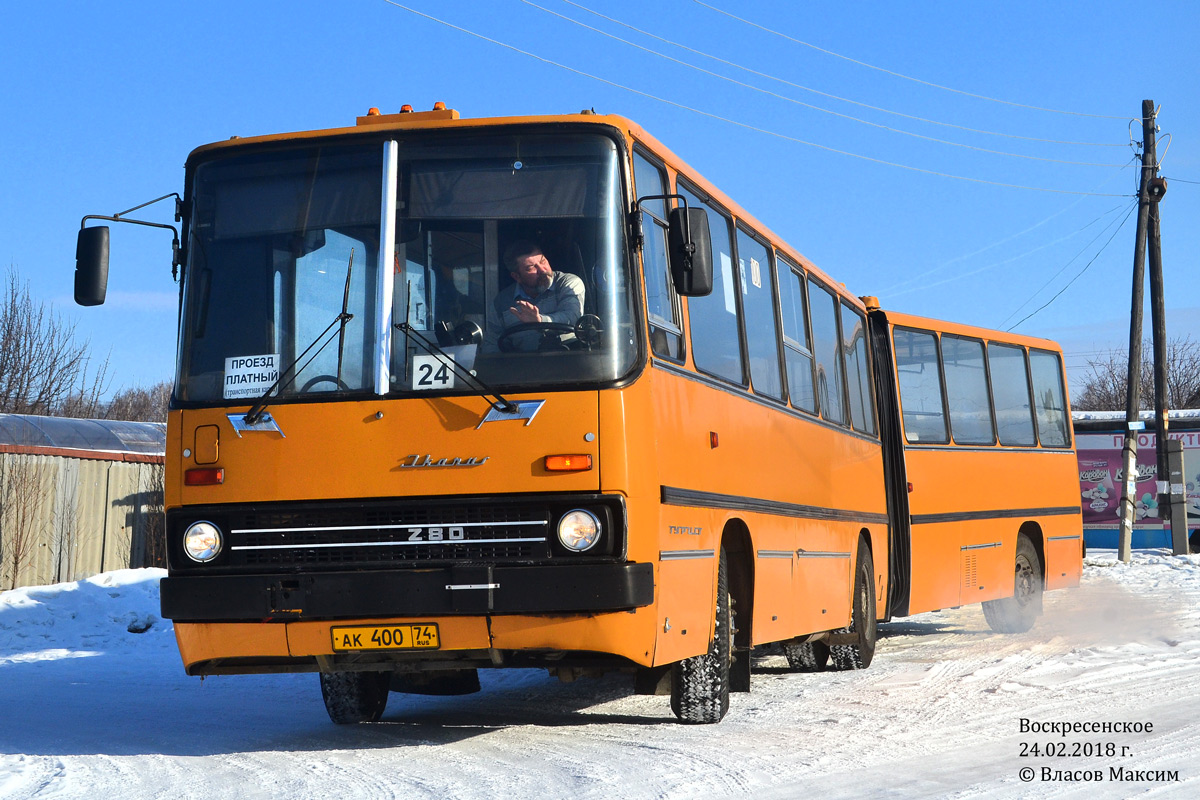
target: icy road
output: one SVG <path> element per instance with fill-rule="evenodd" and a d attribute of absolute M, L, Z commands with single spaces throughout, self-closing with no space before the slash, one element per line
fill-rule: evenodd
<path fill-rule="evenodd" d="M 751 694 L 734 695 L 729 715 L 718 726 L 683 726 L 672 719 L 667 698 L 633 696 L 623 676 L 563 684 L 537 671 L 483 672 L 481 694 L 442 698 L 393 694 L 380 724 L 335 727 L 326 716 L 315 675 L 243 676 L 197 679 L 183 675 L 169 621 L 158 618 L 158 570 L 120 571 L 77 583 L 0 592 L 0 798 L 366 798 L 470 798 L 957 797 L 1199 797 L 1200 788 L 1200 556 L 1178 557 L 1151 550 L 1124 566 L 1109 551 L 1088 556 L 1082 589 L 1047 595 L 1046 614 L 1029 634 L 1007 636 L 990 633 L 977 606 L 908 618 L 884 626 L 873 666 L 861 672 L 790 673 L 781 655 L 758 658 Z"/>

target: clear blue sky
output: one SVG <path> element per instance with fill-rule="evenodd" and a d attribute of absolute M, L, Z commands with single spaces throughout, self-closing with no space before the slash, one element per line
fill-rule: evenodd
<path fill-rule="evenodd" d="M 109 354 L 113 388 L 154 383 L 173 374 L 177 290 L 169 277 L 169 234 L 131 226 L 114 227 L 108 305 L 81 310 L 71 300 L 75 234 L 83 214 L 117 212 L 182 187 L 184 157 L 196 146 L 228 137 L 343 126 L 374 105 L 388 113 L 406 102 L 421 110 L 441 99 L 467 117 L 600 110 L 636 120 L 852 292 L 879 296 L 885 308 L 1004 328 L 1042 305 L 1093 262 L 1054 302 L 1018 329 L 1062 341 L 1072 368 L 1097 351 L 1127 345 L 1135 215 L 1106 243 L 1133 203 L 1137 169 L 1060 163 L 1130 164 L 1130 122 L 1146 98 L 1161 105 L 1161 136 L 1172 135 L 1161 171 L 1174 181 L 1161 207 L 1169 334 L 1200 338 L 1199 184 L 1200 162 L 1200 4 L 1169 0 L 1143 8 L 1119 2 L 792 2 L 705 0 L 762 27 L 755 27 L 692 1 L 538 0 L 405 0 L 403 5 L 561 65 L 551 64 L 432 21 L 384 0 L 293 2 L 14 4 L 5 11 L 0 172 L 0 259 L 29 281 L 33 294 L 76 323 L 99 359 Z M 733 80 L 713 76 L 574 24 L 545 9 Z M 876 125 L 1037 160 L 948 145 Z M 170 222 L 166 203 L 146 210 L 146 219 Z M 619 23 L 642 29 L 728 63 L 643 35 Z M 995 183 L 1118 196 L 1106 197 L 1005 187 Z M 1015 137 L 1115 145 L 1058 144 Z"/>

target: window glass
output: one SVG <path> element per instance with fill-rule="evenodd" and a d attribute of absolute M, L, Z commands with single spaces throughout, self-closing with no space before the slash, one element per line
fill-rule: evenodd
<path fill-rule="evenodd" d="M 948 441 L 939 368 L 936 337 L 929 333 L 900 329 L 895 329 L 894 334 L 895 359 L 906 440 L 910 443 L 944 443 Z"/>
<path fill-rule="evenodd" d="M 851 421 L 853 429 L 874 435 L 875 429 L 873 396 L 868 363 L 865 320 L 857 311 L 844 304 L 841 306 L 843 344 Z"/>
<path fill-rule="evenodd" d="M 982 341 L 942 335 L 942 353 L 952 434 L 955 442 L 961 444 L 995 444 L 995 438 Z"/>
<path fill-rule="evenodd" d="M 739 229 L 737 236 L 739 272 L 745 318 L 747 344 L 753 389 L 756 393 L 778 398 L 783 396 L 779 362 L 777 321 L 775 313 L 774 284 L 767 247 Z"/>
<path fill-rule="evenodd" d="M 996 419 L 1000 443 L 1004 445 L 1031 446 L 1036 443 L 1024 349 L 1018 346 L 993 343 L 988 343 L 988 357 L 995 404 Z"/>
<path fill-rule="evenodd" d="M 819 284 L 809 280 L 810 309 L 812 326 L 813 348 L 816 364 L 816 388 L 821 416 L 830 421 L 845 424 L 843 385 L 837 328 L 837 300 L 831 292 Z"/>
<path fill-rule="evenodd" d="M 682 358 L 682 341 L 675 299 L 669 272 L 664 200 L 651 200 L 641 205 L 642 222 L 644 237 L 642 259 L 646 288 L 647 311 L 649 316 L 651 349 L 657 354 L 678 360 Z M 636 190 L 639 197 L 665 193 L 662 173 L 658 168 L 636 152 L 634 158 Z"/>
<path fill-rule="evenodd" d="M 786 262 L 780 259 L 777 269 L 779 280 L 779 293 L 783 324 L 785 361 L 790 401 L 794 407 L 811 412 L 816 410 L 813 382 L 813 357 L 810 349 L 805 319 L 804 288 L 803 276 Z"/>
<path fill-rule="evenodd" d="M 1033 381 L 1035 407 L 1040 441 L 1043 446 L 1054 447 L 1063 447 L 1069 443 L 1068 420 L 1060 359 L 1056 353 L 1030 349 L 1030 362 Z"/>
<path fill-rule="evenodd" d="M 705 208 L 708 214 L 713 253 L 713 289 L 710 295 L 688 297 L 688 304 L 692 354 L 697 368 L 739 384 L 745 384 L 739 336 L 739 314 L 730 235 L 730 223 L 727 217 L 713 208 L 702 204 L 696 196 L 681 188 L 680 193 L 686 196 L 690 207 Z"/>

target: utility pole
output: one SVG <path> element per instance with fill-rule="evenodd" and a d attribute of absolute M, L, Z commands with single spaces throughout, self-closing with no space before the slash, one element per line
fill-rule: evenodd
<path fill-rule="evenodd" d="M 1159 204 L 1166 190 L 1166 181 L 1157 175 L 1157 168 L 1149 186 L 1150 204 L 1147 250 L 1152 319 L 1152 334 L 1154 357 L 1154 384 L 1156 447 L 1156 478 L 1159 518 L 1167 522 L 1176 511 L 1171 493 L 1171 469 L 1168 458 L 1169 426 L 1167 355 L 1164 290 L 1162 269 L 1160 215 Z M 1175 555 L 1186 554 L 1186 549 Z"/>
<path fill-rule="evenodd" d="M 1150 185 L 1156 174 L 1156 155 L 1154 105 L 1152 100 L 1143 100 L 1142 105 L 1143 144 L 1142 165 L 1138 197 L 1138 213 L 1133 270 L 1125 439 L 1123 451 L 1123 474 L 1118 542 L 1118 558 L 1127 564 L 1131 559 L 1132 530 L 1136 518 L 1137 452 L 1137 435 L 1143 426 L 1139 418 L 1142 326 L 1145 253 L 1150 212 Z"/>

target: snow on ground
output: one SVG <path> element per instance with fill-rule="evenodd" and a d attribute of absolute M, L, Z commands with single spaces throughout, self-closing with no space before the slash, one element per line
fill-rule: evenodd
<path fill-rule="evenodd" d="M 1128 566 L 1103 550 L 1087 559 L 1082 589 L 1047 594 L 1046 614 L 1028 634 L 1007 636 L 990 633 L 978 606 L 916 616 L 884 625 L 874 664 L 866 671 L 795 674 L 778 654 L 757 658 L 752 694 L 734 695 L 730 714 L 717 726 L 683 726 L 672 721 L 667 698 L 633 696 L 623 675 L 563 684 L 536 670 L 483 672 L 483 692 L 465 697 L 393 696 L 380 724 L 336 727 L 327 720 L 315 675 L 186 677 L 181 668 L 170 623 L 158 617 L 158 570 L 121 570 L 76 583 L 0 592 L 0 798 L 124 798 L 183 797 L 247 800 L 279 797 L 492 798 L 883 797 L 976 797 L 1099 798 L 1200 796 L 1200 556 L 1174 557 L 1163 551 L 1137 552 Z M 1038 723 L 1150 723 L 1152 731 L 1111 733 L 1021 733 L 1021 718 Z M 1022 747 L 1082 748 L 1097 744 L 1118 749 L 1113 757 L 1021 756 Z M 1112 770 L 1177 772 L 1178 780 L 1114 780 Z M 1101 770 L 1102 781 L 1043 780 L 1043 769 L 1075 772 Z"/>

